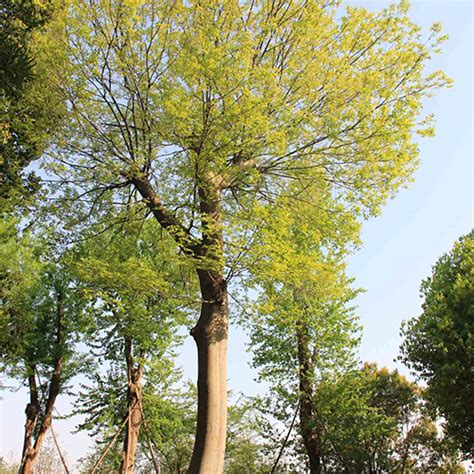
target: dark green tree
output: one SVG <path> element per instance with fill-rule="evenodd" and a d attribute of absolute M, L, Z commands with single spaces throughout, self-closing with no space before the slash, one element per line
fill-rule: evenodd
<path fill-rule="evenodd" d="M 30 198 L 39 189 L 39 179 L 34 172 L 26 170 L 29 164 L 40 156 L 53 124 L 58 122 L 61 108 L 53 93 L 41 79 L 43 73 L 36 63 L 34 49 L 31 44 L 32 35 L 50 19 L 54 8 L 54 0 L 35 1 L 31 0 L 3 0 L 0 6 L 0 208 L 4 211 L 19 205 L 24 207 L 31 202 Z"/>
<path fill-rule="evenodd" d="M 464 472 L 459 463 L 459 452 L 449 438 L 442 436 L 436 425 L 436 421 L 426 412 L 423 391 L 414 383 L 410 382 L 396 371 L 391 371 L 385 368 L 380 369 L 374 364 L 365 364 L 362 369 L 345 373 L 333 379 L 326 379 L 319 385 L 315 402 L 319 409 L 319 419 L 314 420 L 321 428 L 323 459 L 323 472 L 368 473 L 384 472 L 399 473 L 423 473 L 427 472 L 448 473 Z"/>
<path fill-rule="evenodd" d="M 421 283 L 421 294 L 424 299 L 421 315 L 405 323 L 401 329 L 405 339 L 401 348 L 402 360 L 420 376 L 428 385 L 427 396 L 430 403 L 446 420 L 445 428 L 460 444 L 465 452 L 470 456 L 474 455 L 474 414 L 473 405 L 474 383 L 474 265 L 474 232 L 472 231 L 456 242 L 452 250 L 441 257 L 433 267 L 432 275 Z"/>

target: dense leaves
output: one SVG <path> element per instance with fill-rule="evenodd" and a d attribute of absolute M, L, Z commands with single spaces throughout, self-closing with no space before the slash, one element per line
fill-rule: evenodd
<path fill-rule="evenodd" d="M 436 425 L 436 420 L 429 417 L 425 410 L 422 390 L 399 374 L 385 369 L 379 369 L 373 364 L 367 364 L 359 371 L 346 373 L 336 378 L 323 381 L 318 388 L 315 402 L 319 409 L 315 423 L 321 427 L 323 442 L 323 462 L 326 472 L 402 472 L 422 473 L 427 472 L 451 473 L 463 471 L 459 463 L 458 452 L 450 439 L 442 436 Z"/>
<path fill-rule="evenodd" d="M 474 245 L 472 232 L 458 240 L 450 252 L 442 256 L 434 266 L 432 276 L 423 281 L 421 288 L 421 294 L 424 299 L 422 315 L 407 322 L 403 328 L 405 340 L 402 346 L 403 359 L 428 385 L 428 396 L 430 401 L 445 418 L 447 431 L 460 442 L 466 453 L 474 455 L 474 417 L 472 407 L 472 396 L 474 389 Z"/>
<path fill-rule="evenodd" d="M 412 178 L 419 159 L 415 135 L 432 135 L 431 118 L 421 115 L 424 98 L 451 81 L 440 71 L 427 72 L 426 64 L 445 39 L 438 24 L 425 33 L 410 20 L 406 2 L 376 11 L 360 8 L 340 9 L 337 0 L 264 1 L 82 0 L 53 1 L 5 0 L 0 7 L 0 203 L 3 211 L 27 207 L 41 180 L 31 170 L 36 157 L 44 158 L 41 176 L 49 185 L 47 199 L 41 199 L 43 227 L 31 219 L 19 222 L 5 217 L 0 224 L 0 334 L 2 370 L 28 384 L 34 407 L 41 392 L 61 391 L 85 363 L 76 343 L 82 339 L 95 359 L 75 406 L 85 417 L 79 428 L 90 430 L 98 445 L 83 467 L 89 472 L 110 440 L 116 440 L 100 470 L 139 470 L 149 472 L 156 469 L 150 453 L 155 452 L 163 472 L 183 472 L 192 456 L 190 471 L 267 472 L 274 470 L 325 472 L 457 472 L 456 455 L 424 410 L 420 389 L 395 373 L 369 366 L 355 370 L 359 327 L 351 303 L 358 292 L 345 271 L 345 258 L 359 243 L 360 219 L 379 213 L 384 203 Z M 449 358 L 440 378 L 452 373 L 455 387 L 473 391 L 463 366 L 472 367 L 472 328 L 458 324 L 469 312 L 471 285 L 461 277 L 467 263 L 452 271 L 439 264 L 440 276 L 425 284 L 425 321 L 441 311 L 443 320 L 434 324 L 448 339 L 433 345 Z M 237 319 L 250 329 L 254 365 L 271 389 L 255 406 L 246 402 L 232 406 L 226 432 L 226 364 L 229 292 L 235 288 L 251 302 Z M 188 331 L 200 305 L 201 315 L 191 332 L 199 347 L 198 389 L 184 385 L 174 359 L 185 327 Z M 423 350 L 432 354 L 431 344 L 417 340 L 430 324 L 412 323 L 405 348 L 415 368 L 421 370 Z M 463 429 L 459 414 L 468 408 L 461 396 L 445 414 L 450 432 L 458 435 Z M 436 369 L 430 367 L 421 374 L 430 379 L 429 398 L 452 396 L 453 385 L 437 387 Z M 137 455 L 126 453 L 134 429 Z M 195 402 L 198 393 L 198 420 L 194 452 Z M 445 281 L 454 281 L 454 289 L 440 294 Z M 42 405 L 41 416 L 53 410 Z"/>
<path fill-rule="evenodd" d="M 33 34 L 43 26 L 50 19 L 55 3 L 50 0 L 41 1 L 23 0 L 4 0 L 0 7 L 0 205 L 3 211 L 19 205 L 23 207 L 31 202 L 31 195 L 37 191 L 39 186 L 39 177 L 32 171 L 25 170 L 30 163 L 41 156 L 50 130 L 58 119 L 62 108 L 53 92 L 44 82 L 44 70 L 36 62 L 35 46 L 31 44 Z"/>
<path fill-rule="evenodd" d="M 33 466 L 38 459 L 43 442 L 51 427 L 57 398 L 68 391 L 68 382 L 87 366 L 87 358 L 79 353 L 77 344 L 85 333 L 86 323 L 83 317 L 84 300 L 81 289 L 71 272 L 70 255 L 59 250 L 47 237 L 43 242 L 26 232 L 22 235 L 13 221 L 1 219 L 0 238 L 2 242 L 0 257 L 0 277 L 3 285 L 0 294 L 0 370 L 27 387 L 29 398 L 25 411 L 26 419 L 20 472 L 24 474 L 31 473 Z"/>

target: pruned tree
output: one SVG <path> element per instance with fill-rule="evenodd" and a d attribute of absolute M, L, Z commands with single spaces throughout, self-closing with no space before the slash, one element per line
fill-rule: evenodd
<path fill-rule="evenodd" d="M 27 387 L 30 399 L 25 410 L 26 418 L 20 472 L 27 474 L 32 473 L 45 439 L 51 427 L 58 395 L 67 391 L 67 383 L 83 368 L 87 359 L 76 353 L 75 348 L 85 324 L 82 317 L 83 301 L 80 289 L 71 274 L 67 255 L 62 256 L 49 248 L 48 243 L 28 235 L 20 235 L 13 221 L 2 221 L 0 237 L 2 244 L 2 251 L 0 255 L 0 277 L 2 281 L 2 289 L 0 295 L 0 340 L 1 344 L 0 361 L 0 370 Z"/>
<path fill-rule="evenodd" d="M 88 345 L 98 361 L 97 370 L 91 376 L 92 385 L 85 384 L 81 396 L 76 405 L 77 411 L 87 416 L 80 429 L 93 429 L 94 434 L 107 441 L 112 429 L 122 431 L 116 443 L 122 442 L 120 473 L 133 473 L 140 437 L 151 443 L 149 432 L 143 433 L 144 413 L 148 410 L 146 393 L 159 393 L 163 397 L 171 391 L 171 385 L 179 380 L 180 372 L 173 364 L 174 352 L 181 338 L 177 336 L 177 331 L 188 323 L 189 308 L 196 305 L 192 285 L 187 284 L 189 271 L 175 254 L 175 244 L 166 234 L 160 239 L 156 237 L 158 224 L 154 221 L 134 222 L 127 221 L 120 229 L 106 229 L 98 236 L 85 240 L 75 263 L 76 274 L 84 286 L 91 321 Z"/>

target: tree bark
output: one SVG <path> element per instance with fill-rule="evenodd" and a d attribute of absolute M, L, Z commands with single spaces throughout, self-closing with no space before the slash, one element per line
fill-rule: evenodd
<path fill-rule="evenodd" d="M 198 270 L 203 299 L 200 317 L 197 324 L 192 331 L 198 350 L 198 402 L 197 425 L 195 441 L 189 472 L 191 474 L 199 473 L 210 474 L 223 472 L 226 440 L 227 408 L 227 370 L 226 366 L 228 322 L 227 297 L 226 286 L 222 275 L 214 275 L 210 271 Z"/>
<path fill-rule="evenodd" d="M 25 410 L 26 418 L 24 434 L 24 440 L 23 445 L 21 466 L 24 466 L 30 452 L 31 453 L 33 436 L 40 411 L 40 407 L 38 397 L 35 374 L 36 368 L 35 366 L 29 366 L 30 374 L 28 378 L 30 397 L 30 401 L 27 405 Z"/>
<path fill-rule="evenodd" d="M 126 337 L 125 346 L 125 354 L 127 362 L 128 379 L 127 400 L 127 407 L 128 417 L 126 425 L 126 433 L 123 446 L 121 466 L 120 470 L 122 474 L 133 474 L 134 468 L 138 443 L 138 438 L 142 421 L 142 415 L 140 407 L 142 392 L 142 375 L 143 371 L 141 365 L 135 366 L 132 351 L 132 344 L 130 339 Z"/>
<path fill-rule="evenodd" d="M 196 342 L 198 353 L 198 407 L 196 436 L 189 470 L 190 474 L 210 474 L 223 472 L 226 442 L 227 422 L 227 351 L 228 325 L 228 303 L 227 284 L 224 277 L 223 262 L 223 232 L 222 225 L 220 176 L 208 172 L 202 174 L 202 181 L 198 189 L 201 216 L 202 238 L 198 250 L 199 255 L 203 260 L 203 267 L 197 270 L 202 300 L 200 318 L 191 333 Z"/>
<path fill-rule="evenodd" d="M 25 442 L 27 439 L 27 428 L 30 430 L 28 442 L 25 446 L 22 460 L 22 464 L 19 471 L 20 474 L 33 474 L 33 469 L 35 464 L 45 437 L 52 424 L 52 415 L 56 399 L 60 389 L 60 383 L 62 371 L 62 358 L 60 357 L 55 359 L 53 373 L 49 385 L 48 397 L 45 410 L 38 433 L 33 446 L 30 445 L 33 437 L 33 432 L 36 426 L 36 421 L 39 415 L 39 408 L 33 424 L 29 424 L 28 415 L 28 406 L 27 409 L 27 423 L 25 427 Z"/>
<path fill-rule="evenodd" d="M 300 413 L 300 429 L 306 451 L 308 456 L 310 471 L 311 474 L 320 474 L 322 469 L 321 456 L 320 434 L 317 429 L 313 404 L 313 398 L 314 394 L 312 381 L 313 371 L 313 366 L 308 345 L 308 333 L 305 327 L 300 326 L 297 330 L 297 338 L 299 366 Z"/>
<path fill-rule="evenodd" d="M 136 178 L 132 181 L 159 223 L 166 229 L 179 245 L 184 253 L 196 259 L 197 269 L 202 299 L 200 316 L 196 325 L 191 332 L 197 346 L 198 354 L 198 406 L 196 436 L 191 460 L 188 472 L 192 474 L 218 474 L 223 472 L 226 440 L 227 418 L 227 369 L 226 365 L 228 328 L 228 299 L 226 282 L 224 276 L 223 254 L 224 250 L 221 207 L 222 177 L 202 169 L 199 173 L 198 191 L 201 220 L 201 238 L 197 239 L 191 235 L 174 214 L 165 208 L 160 198 L 146 178 Z"/>

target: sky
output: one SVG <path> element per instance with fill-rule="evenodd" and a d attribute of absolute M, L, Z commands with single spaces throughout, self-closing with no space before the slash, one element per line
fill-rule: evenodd
<path fill-rule="evenodd" d="M 421 314 L 419 287 L 422 280 L 430 275 L 432 266 L 443 253 L 449 251 L 455 241 L 473 227 L 473 53 L 474 42 L 473 27 L 474 4 L 470 0 L 432 1 L 413 1 L 410 15 L 414 21 L 426 28 L 435 22 L 441 22 L 449 38 L 442 55 L 435 56 L 430 67 L 442 70 L 454 80 L 454 87 L 440 91 L 426 102 L 424 113 L 434 113 L 436 117 L 436 137 L 419 140 L 421 164 L 412 183 L 385 206 L 381 215 L 364 223 L 362 233 L 363 247 L 348 260 L 348 274 L 356 278 L 356 286 L 366 289 L 356 300 L 360 321 L 363 326 L 363 336 L 359 354 L 361 359 L 399 370 L 408 375 L 408 370 L 395 360 L 401 340 L 399 334 L 401 321 Z M 22 390 L 15 392 L 3 392 L 0 409 L 0 455 L 8 458 L 17 457 L 21 448 L 25 406 L 27 402 L 27 393 Z M 250 355 L 246 350 L 247 338 L 243 330 L 233 327 L 229 333 L 229 389 L 249 395 L 261 392 L 263 388 L 254 381 L 256 373 L 249 368 Z M 71 434 L 78 419 L 54 421 L 55 430 L 71 464 L 86 453 L 90 441 L 85 433 Z M 183 366 L 186 377 L 196 381 L 196 354 L 193 341 L 188 337 L 182 349 L 178 362 Z M 351 0 L 343 3 L 377 8 L 385 6 L 388 2 L 376 0 L 363 2 Z M 70 400 L 64 397 L 58 401 L 58 411 L 62 416 L 70 410 Z"/>

